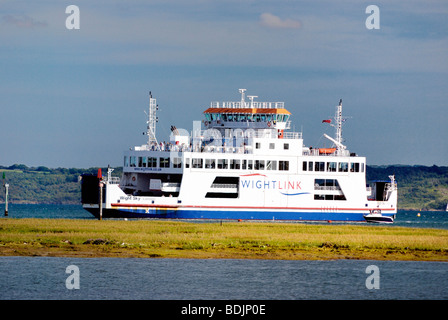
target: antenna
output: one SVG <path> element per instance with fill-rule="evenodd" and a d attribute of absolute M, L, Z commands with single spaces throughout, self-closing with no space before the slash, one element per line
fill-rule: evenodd
<path fill-rule="evenodd" d="M 250 107 L 253 108 L 253 102 L 254 98 L 257 98 L 259 96 L 252 96 L 254 95 L 248 96 L 250 95 L 247 96 L 251 102 Z"/>
<path fill-rule="evenodd" d="M 248 90 L 246 89 L 239 89 L 239 91 L 241 94 L 241 108 L 244 108 L 245 106 L 245 92 Z"/>
<path fill-rule="evenodd" d="M 158 111 L 158 106 L 156 102 L 156 99 L 152 97 L 152 94 L 150 90 L 149 95 L 150 96 L 149 103 L 149 114 L 147 114 L 148 118 L 147 124 L 148 146 L 148 147 L 153 143 L 157 144 L 156 133 L 156 124 L 158 120 L 156 114 L 157 109 Z"/>

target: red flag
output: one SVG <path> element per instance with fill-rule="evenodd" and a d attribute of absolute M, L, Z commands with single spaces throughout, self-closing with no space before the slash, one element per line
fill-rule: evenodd
<path fill-rule="evenodd" d="M 331 120 L 329 119 L 327 120 L 322 120 L 322 123 L 331 123 Z"/>
<path fill-rule="evenodd" d="M 102 172 L 100 167 L 98 170 L 97 177 L 98 179 L 102 179 Z"/>

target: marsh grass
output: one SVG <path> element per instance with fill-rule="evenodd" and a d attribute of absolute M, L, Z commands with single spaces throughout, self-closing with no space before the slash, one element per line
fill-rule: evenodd
<path fill-rule="evenodd" d="M 375 259 L 400 260 L 429 260 L 448 261 L 448 230 L 362 225 L 322 225 L 318 224 L 249 222 L 216 222 L 196 223 L 168 220 L 102 220 L 26 219 L 11 219 L 5 218 L 0 220 L 0 255 L 96 256 L 116 256 L 194 258 L 252 258 L 275 259 Z"/>

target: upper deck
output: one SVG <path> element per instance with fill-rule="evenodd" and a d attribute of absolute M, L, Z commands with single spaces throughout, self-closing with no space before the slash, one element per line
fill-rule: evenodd
<path fill-rule="evenodd" d="M 191 152 L 208 153 L 228 153 L 278 155 L 311 156 L 350 156 L 349 152 L 341 142 L 342 104 L 337 107 L 335 121 L 337 128 L 336 139 L 324 135 L 335 143 L 335 148 L 314 149 L 303 146 L 302 132 L 290 132 L 291 124 L 290 118 L 291 114 L 285 107 L 285 102 L 265 102 L 253 101 L 258 96 L 248 96 L 250 101 L 246 101 L 245 96 L 246 89 L 239 89 L 241 100 L 237 101 L 211 102 L 210 107 L 203 112 L 205 119 L 201 121 L 193 121 L 193 131 L 179 130 L 175 127 L 171 126 L 172 133 L 168 142 L 158 143 L 155 138 L 155 128 L 151 131 L 152 137 L 148 144 L 134 147 L 131 151 Z M 151 95 L 152 105 L 156 105 L 154 100 Z M 148 124 L 153 125 L 150 117 Z"/>

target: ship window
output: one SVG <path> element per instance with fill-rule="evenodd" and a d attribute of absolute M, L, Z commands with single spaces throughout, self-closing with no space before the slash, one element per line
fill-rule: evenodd
<path fill-rule="evenodd" d="M 192 168 L 202 168 L 203 166 L 203 159 L 201 158 L 192 158 Z"/>
<path fill-rule="evenodd" d="M 365 169 L 364 164 L 364 163 L 361 163 L 361 172 L 364 172 L 364 167 Z"/>
<path fill-rule="evenodd" d="M 160 167 L 163 168 L 169 168 L 170 166 L 170 160 L 169 156 L 168 158 L 162 158 L 161 156 L 160 161 Z"/>
<path fill-rule="evenodd" d="M 135 156 L 131 156 L 130 159 L 130 167 L 136 167 L 136 158 Z"/>
<path fill-rule="evenodd" d="M 242 160 L 242 168 L 244 171 L 247 167 L 247 160 Z"/>
<path fill-rule="evenodd" d="M 327 165 L 327 171 L 330 172 L 336 172 L 337 164 L 336 162 L 328 162 Z"/>
<path fill-rule="evenodd" d="M 218 169 L 227 169 L 228 164 L 228 160 L 226 159 L 218 159 Z"/>
<path fill-rule="evenodd" d="M 289 150 L 289 143 L 284 143 L 284 150 Z"/>
<path fill-rule="evenodd" d="M 152 167 L 157 167 L 157 158 L 155 157 L 148 157 L 148 167 L 154 168 Z"/>
<path fill-rule="evenodd" d="M 252 170 L 253 168 L 253 160 L 248 160 L 247 170 L 248 168 L 248 170 Z"/>
<path fill-rule="evenodd" d="M 205 162 L 205 168 L 208 169 L 214 169 L 215 167 L 215 159 L 206 159 Z"/>
<path fill-rule="evenodd" d="M 279 170 L 284 171 L 288 171 L 289 169 L 289 161 L 279 161 Z"/>
<path fill-rule="evenodd" d="M 269 149 L 275 149 L 275 143 L 269 143 Z"/>
<path fill-rule="evenodd" d="M 260 149 L 261 147 L 261 143 L 257 142 L 256 143 L 255 145 L 256 149 Z"/>
<path fill-rule="evenodd" d="M 315 162 L 315 167 L 314 165 L 315 171 L 325 171 L 325 162 Z"/>
<path fill-rule="evenodd" d="M 235 169 L 239 170 L 240 168 L 240 160 L 238 160 L 232 159 L 234 160 L 230 160 L 230 169 Z"/>
<path fill-rule="evenodd" d="M 314 162 L 310 161 L 308 163 L 308 171 L 313 171 L 313 163 Z"/>
<path fill-rule="evenodd" d="M 264 170 L 265 168 L 265 161 L 263 160 L 255 160 L 255 162 L 254 169 L 257 170 Z"/>
<path fill-rule="evenodd" d="M 185 168 L 189 168 L 190 166 L 190 160 L 191 159 L 187 158 L 185 160 Z"/>
<path fill-rule="evenodd" d="M 302 165 L 302 169 L 303 171 L 307 171 L 307 162 L 305 161 L 303 161 Z"/>
<path fill-rule="evenodd" d="M 277 161 L 273 160 L 267 160 L 266 167 L 267 170 L 277 170 Z"/>
<path fill-rule="evenodd" d="M 124 156 L 124 167 L 128 167 L 129 165 L 129 157 L 128 156 Z"/>
<path fill-rule="evenodd" d="M 181 168 L 182 166 L 182 159 L 178 157 L 174 157 L 173 160 L 173 168 Z"/>
<path fill-rule="evenodd" d="M 350 171 L 353 172 L 359 172 L 359 163 L 351 163 L 351 167 Z"/>
<path fill-rule="evenodd" d="M 348 163 L 346 162 L 340 162 L 338 167 L 338 171 L 341 172 L 348 172 Z"/>
<path fill-rule="evenodd" d="M 334 179 L 315 179 L 314 185 L 314 189 L 317 190 L 341 190 L 340 186 L 339 185 L 338 180 Z"/>

